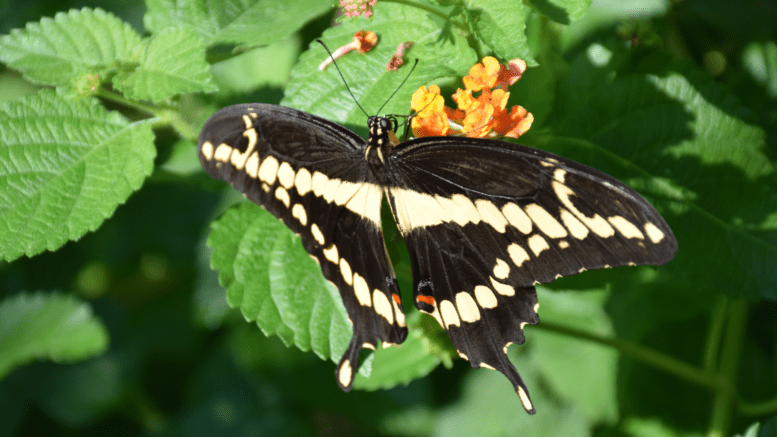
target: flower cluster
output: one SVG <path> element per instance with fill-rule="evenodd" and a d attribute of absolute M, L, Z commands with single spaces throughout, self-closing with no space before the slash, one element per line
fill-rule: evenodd
<path fill-rule="evenodd" d="M 376 4 L 376 0 L 340 0 L 340 4 L 344 15 L 350 18 L 354 18 L 363 14 L 366 19 L 373 15 L 372 7 Z"/>
<path fill-rule="evenodd" d="M 412 118 L 412 130 L 415 137 L 452 135 L 463 134 L 469 137 L 484 137 L 495 138 L 508 137 L 517 138 L 529 129 L 533 121 L 533 115 L 521 106 L 514 106 L 508 111 L 506 107 L 509 96 L 509 86 L 515 83 L 526 69 L 526 63 L 520 59 L 511 60 L 506 67 L 492 57 L 485 57 L 482 62 L 473 66 L 463 81 L 465 89 L 460 89 L 452 96 L 459 109 L 447 108 L 436 84 L 429 87 L 423 86 L 412 95 L 411 107 L 418 113 Z M 472 92 L 480 92 L 480 96 L 474 97 Z"/>

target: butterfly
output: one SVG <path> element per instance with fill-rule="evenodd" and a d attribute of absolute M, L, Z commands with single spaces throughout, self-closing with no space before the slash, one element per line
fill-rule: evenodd
<path fill-rule="evenodd" d="M 510 380 L 528 414 L 536 412 L 526 386 L 506 355 L 509 345 L 524 343 L 523 327 L 539 323 L 535 286 L 591 269 L 629 265 L 664 264 L 674 257 L 678 243 L 664 219 L 650 203 L 617 179 L 592 168 L 545 151 L 493 139 L 458 137 L 423 137 L 400 142 L 395 135 L 396 118 L 369 117 L 367 142 L 345 127 L 311 114 L 281 106 L 257 103 L 229 106 L 218 111 L 206 121 L 198 142 L 199 159 L 208 174 L 231 184 L 248 198 L 267 209 L 300 236 L 305 249 L 339 291 L 353 329 L 353 336 L 337 368 L 336 381 L 345 392 L 351 388 L 361 349 L 402 343 L 408 334 L 397 281 L 383 241 L 380 208 L 385 195 L 399 229 L 406 242 L 413 273 L 413 302 L 420 311 L 432 315 L 449 335 L 460 356 L 475 368 L 484 367 L 498 370 Z"/>

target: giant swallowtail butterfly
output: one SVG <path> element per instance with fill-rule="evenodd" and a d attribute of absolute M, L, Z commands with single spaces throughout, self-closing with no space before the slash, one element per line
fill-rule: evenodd
<path fill-rule="evenodd" d="M 506 354 L 509 345 L 524 343 L 523 326 L 538 323 L 538 303 L 534 285 L 592 269 L 627 265 L 667 263 L 677 251 L 677 243 L 668 225 L 652 205 L 625 184 L 597 170 L 544 151 L 497 140 L 460 137 L 424 137 L 399 143 L 394 135 L 395 119 L 369 117 L 369 137 L 367 141 L 340 125 L 294 109 L 268 104 L 241 104 L 220 109 L 205 124 L 198 142 L 199 159 L 209 175 L 227 182 L 276 216 L 301 237 L 305 250 L 320 264 L 323 273 L 339 290 L 353 328 L 352 339 L 336 370 L 336 379 L 342 390 L 350 390 L 361 348 L 375 348 L 379 339 L 385 344 L 402 344 L 407 334 L 398 285 L 383 242 L 380 209 L 385 194 L 401 233 L 406 241 L 412 265 L 415 306 L 436 319 L 448 333 L 459 354 L 473 366 L 497 369 L 509 379 L 528 413 L 535 413 L 527 388 Z"/>

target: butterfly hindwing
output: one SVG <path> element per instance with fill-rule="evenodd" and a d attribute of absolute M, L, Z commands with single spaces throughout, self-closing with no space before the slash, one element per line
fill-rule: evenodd
<path fill-rule="evenodd" d="M 249 199 L 263 206 L 301 237 L 304 247 L 320 265 L 324 276 L 338 288 L 355 333 L 337 369 L 337 383 L 346 390 L 350 388 L 357 365 L 358 354 L 362 347 L 376 348 L 378 338 L 386 343 L 402 343 L 407 335 L 397 283 L 383 243 L 380 221 L 380 207 L 383 191 L 370 172 L 364 158 L 365 142 L 349 130 L 306 113 L 275 105 L 250 104 L 227 107 L 214 114 L 205 124 L 198 145 L 200 160 L 209 175 L 230 183 Z"/>
<path fill-rule="evenodd" d="M 598 171 L 543 151 L 499 141 L 461 138 L 423 138 L 400 144 L 387 165 L 394 184 L 388 191 L 389 200 L 411 257 L 415 287 L 415 303 L 420 310 L 433 314 L 447 331 L 460 354 L 470 361 L 473 367 L 487 366 L 502 371 L 513 384 L 528 412 L 534 411 L 526 388 L 506 355 L 507 346 L 524 342 L 523 330 L 524 325 L 538 323 L 536 293 L 533 284 L 550 282 L 559 277 L 578 273 L 584 270 L 632 264 L 662 264 L 671 259 L 677 249 L 676 241 L 664 220 L 648 202 L 624 184 Z"/>

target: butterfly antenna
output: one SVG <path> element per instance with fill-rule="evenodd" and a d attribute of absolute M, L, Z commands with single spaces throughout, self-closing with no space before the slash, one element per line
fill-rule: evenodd
<path fill-rule="evenodd" d="M 399 90 L 409 78 L 412 73 L 417 65 L 418 64 L 418 60 L 416 57 L 415 61 L 408 74 L 405 78 L 395 90 L 392 94 L 380 108 L 376 113 L 380 114 L 382 110 L 386 105 L 396 94 Z"/>
<path fill-rule="evenodd" d="M 369 115 L 360 104 L 352 92 L 345 79 L 331 52 L 323 41 L 319 39 L 315 40 L 322 45 L 325 49 L 329 55 L 333 62 L 346 88 L 356 104 L 368 118 Z"/>

